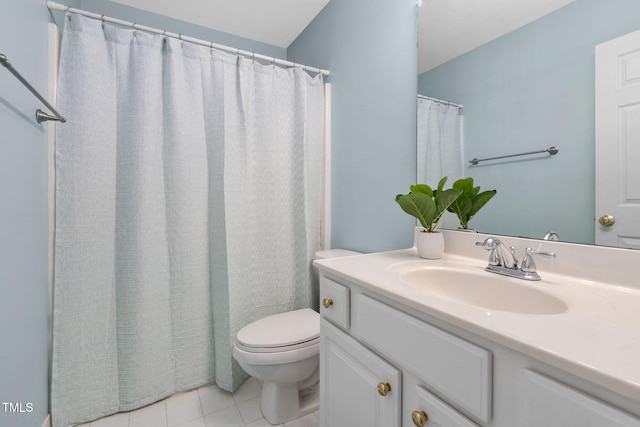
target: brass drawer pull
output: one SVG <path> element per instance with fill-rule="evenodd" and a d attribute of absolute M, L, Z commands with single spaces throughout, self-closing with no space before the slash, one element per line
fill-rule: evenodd
<path fill-rule="evenodd" d="M 413 411 L 412 414 L 412 419 L 416 427 L 423 427 L 428 420 L 428 416 L 426 412 L 424 411 Z"/>
<path fill-rule="evenodd" d="M 328 298 L 324 298 L 322 304 L 325 309 L 326 309 L 330 308 L 333 304 L 333 303 L 332 299 Z"/>
<path fill-rule="evenodd" d="M 386 383 L 380 382 L 377 387 L 378 393 L 382 396 L 387 396 L 387 394 L 391 391 L 391 387 L 389 383 Z"/>

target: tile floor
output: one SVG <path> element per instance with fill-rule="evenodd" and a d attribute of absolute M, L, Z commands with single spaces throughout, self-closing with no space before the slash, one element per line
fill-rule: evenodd
<path fill-rule="evenodd" d="M 249 378 L 236 392 L 232 394 L 220 389 L 215 385 L 211 385 L 187 392 L 177 394 L 143 408 L 130 412 L 120 413 L 88 423 L 78 425 L 75 427 L 272 427 L 262 416 L 260 409 L 261 384 L 254 378 Z M 319 413 L 315 412 L 299 419 L 278 426 L 281 427 L 319 427 Z"/>

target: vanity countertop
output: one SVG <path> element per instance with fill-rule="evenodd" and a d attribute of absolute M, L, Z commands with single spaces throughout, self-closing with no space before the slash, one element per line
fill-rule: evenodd
<path fill-rule="evenodd" d="M 422 266 L 448 266 L 463 265 L 481 274 L 501 277 L 484 271 L 488 262 L 475 258 L 446 254 L 439 260 L 428 260 L 419 258 L 414 248 L 396 251 L 376 253 L 315 261 L 320 270 L 374 291 L 386 297 L 565 371 L 639 402 L 640 396 L 640 290 L 625 286 L 620 286 L 539 270 L 542 280 L 534 283 L 518 279 L 516 286 L 526 286 L 538 289 L 560 298 L 569 308 L 561 314 L 526 314 L 486 309 L 408 286 L 399 279 L 399 272 L 404 269 Z"/>

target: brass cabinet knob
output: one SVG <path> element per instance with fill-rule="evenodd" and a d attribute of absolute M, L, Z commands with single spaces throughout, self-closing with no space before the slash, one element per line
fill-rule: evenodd
<path fill-rule="evenodd" d="M 377 387 L 378 393 L 382 396 L 387 396 L 387 394 L 391 391 L 391 387 L 389 383 L 386 383 L 380 382 Z"/>
<path fill-rule="evenodd" d="M 615 223 L 615 218 L 611 215 L 602 215 L 598 220 L 601 225 L 608 227 L 613 226 Z"/>
<path fill-rule="evenodd" d="M 333 305 L 333 303 L 332 299 L 328 298 L 324 298 L 322 304 L 325 309 L 327 309 Z"/>
<path fill-rule="evenodd" d="M 412 414 L 412 419 L 416 427 L 423 427 L 428 420 L 427 412 L 423 411 L 413 411 Z"/>

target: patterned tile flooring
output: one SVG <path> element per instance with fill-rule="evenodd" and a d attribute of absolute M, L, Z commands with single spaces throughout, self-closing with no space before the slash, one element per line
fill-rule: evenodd
<path fill-rule="evenodd" d="M 75 427 L 272 427 L 263 417 L 260 410 L 260 398 L 262 390 L 261 384 L 254 378 L 250 378 L 233 394 L 220 389 L 215 385 L 204 386 L 199 389 L 173 395 L 164 400 L 134 411 L 115 414 L 92 422 L 78 425 Z M 280 427 L 319 427 L 319 413 L 317 412 L 293 421 L 278 426 Z"/>

